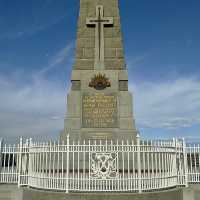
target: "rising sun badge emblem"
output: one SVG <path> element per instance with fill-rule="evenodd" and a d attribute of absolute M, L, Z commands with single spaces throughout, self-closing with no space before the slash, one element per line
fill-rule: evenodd
<path fill-rule="evenodd" d="M 91 80 L 89 84 L 89 87 L 95 88 L 97 90 L 102 90 L 108 87 L 111 87 L 111 84 L 108 78 L 107 79 L 105 74 L 103 74 L 99 73 L 95 75 Z"/>

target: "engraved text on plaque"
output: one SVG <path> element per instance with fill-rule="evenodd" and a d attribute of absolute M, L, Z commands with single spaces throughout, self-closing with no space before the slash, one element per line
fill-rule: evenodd
<path fill-rule="evenodd" d="M 82 127 L 85 128 L 113 128 L 118 127 L 117 100 L 117 96 L 113 94 L 106 94 L 98 93 L 96 94 L 83 94 L 82 101 Z"/>

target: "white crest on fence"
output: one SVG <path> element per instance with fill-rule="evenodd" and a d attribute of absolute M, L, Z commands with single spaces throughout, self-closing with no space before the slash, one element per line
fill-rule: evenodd
<path fill-rule="evenodd" d="M 117 178 L 117 156 L 118 158 L 117 153 L 113 152 L 108 152 L 110 153 L 91 153 L 90 160 L 91 158 L 91 166 L 90 177 L 93 178 L 102 179 L 106 179 Z"/>

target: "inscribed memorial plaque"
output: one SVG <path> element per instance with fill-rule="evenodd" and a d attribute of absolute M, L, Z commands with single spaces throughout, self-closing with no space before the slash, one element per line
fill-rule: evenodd
<path fill-rule="evenodd" d="M 118 127 L 118 123 L 117 100 L 117 96 L 113 94 L 108 94 L 99 93 L 95 94 L 83 94 L 82 101 L 82 127 L 85 128 L 113 128 Z"/>

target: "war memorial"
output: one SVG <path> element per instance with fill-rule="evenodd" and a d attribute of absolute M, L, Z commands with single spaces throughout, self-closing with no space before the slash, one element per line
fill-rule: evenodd
<path fill-rule="evenodd" d="M 76 52 L 71 77 L 71 87 L 67 97 L 67 110 L 64 122 L 64 129 L 57 141 L 49 141 L 39 142 L 21 138 L 18 144 L 12 145 L 7 144 L 2 138 L 0 142 L 0 200 L 87 200 L 100 199 L 110 200 L 114 199 L 133 200 L 200 200 L 200 144 L 187 144 L 184 139 L 158 140 L 143 140 L 136 128 L 133 109 L 133 97 L 128 88 L 128 74 L 124 56 L 118 0 L 80 0 L 80 9 L 77 30 Z"/>

